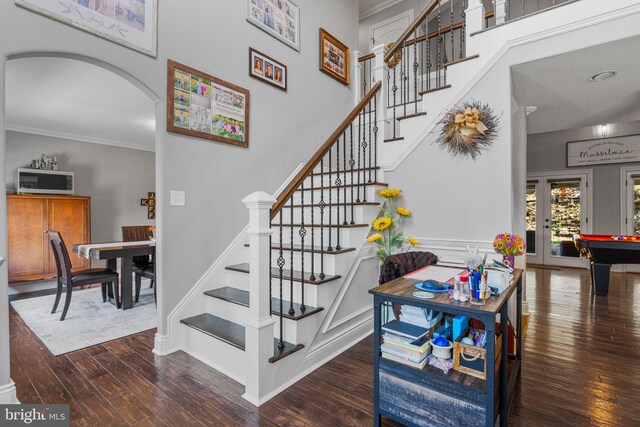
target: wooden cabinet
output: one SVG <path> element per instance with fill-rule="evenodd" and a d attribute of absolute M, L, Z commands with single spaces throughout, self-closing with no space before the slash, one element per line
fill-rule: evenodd
<path fill-rule="evenodd" d="M 83 243 L 91 241 L 90 222 L 90 197 L 77 196 L 29 195 L 7 195 L 8 223 L 8 259 L 9 279 L 10 283 L 47 279 L 56 277 L 56 269 L 55 262 L 49 241 L 47 231 L 52 230 L 60 232 L 70 251 L 72 243 Z M 73 270 L 90 268 L 90 261 L 71 255 Z"/>

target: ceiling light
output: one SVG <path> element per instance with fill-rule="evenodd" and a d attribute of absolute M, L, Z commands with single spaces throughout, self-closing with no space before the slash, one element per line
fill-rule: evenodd
<path fill-rule="evenodd" d="M 617 75 L 617 71 L 613 70 L 607 70 L 609 71 L 604 71 L 596 74 L 587 79 L 591 82 L 601 82 L 606 80 L 612 78 Z"/>
<path fill-rule="evenodd" d="M 609 127 L 607 124 L 603 124 L 598 127 L 598 130 L 601 138 L 607 138 L 609 134 Z"/>

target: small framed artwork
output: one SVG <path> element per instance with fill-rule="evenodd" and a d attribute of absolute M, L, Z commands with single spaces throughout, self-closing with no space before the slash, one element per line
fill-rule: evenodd
<path fill-rule="evenodd" d="M 322 27 L 320 30 L 320 70 L 346 85 L 349 85 L 349 69 L 350 53 L 349 48 L 327 32 Z"/>
<path fill-rule="evenodd" d="M 249 118 L 250 92 L 246 89 L 176 62 L 168 60 L 167 120 L 167 131 L 245 147 L 249 145 Z"/>
<path fill-rule="evenodd" d="M 300 51 L 299 40 L 300 31 L 299 26 L 299 7 L 293 2 L 289 0 L 247 0 L 247 21 L 251 23 L 289 46 L 296 50 Z"/>
<path fill-rule="evenodd" d="M 249 52 L 249 64 L 250 76 L 274 86 L 282 90 L 287 91 L 287 83 L 288 75 L 286 66 L 264 54 L 250 47 Z"/>
<path fill-rule="evenodd" d="M 14 0 L 17 5 L 115 42 L 153 57 L 157 56 L 157 0 Z"/>

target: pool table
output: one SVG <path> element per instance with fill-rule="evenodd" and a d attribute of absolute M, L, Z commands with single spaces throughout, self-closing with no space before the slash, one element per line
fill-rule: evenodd
<path fill-rule="evenodd" d="M 593 292 L 597 295 L 602 295 L 606 296 L 608 294 L 610 270 L 612 264 L 640 264 L 640 236 L 601 235 L 585 234 L 575 234 L 574 241 L 576 246 L 580 252 L 588 257 L 590 261 Z"/>

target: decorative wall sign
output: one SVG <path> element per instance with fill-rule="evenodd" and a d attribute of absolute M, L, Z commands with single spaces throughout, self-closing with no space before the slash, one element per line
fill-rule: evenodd
<path fill-rule="evenodd" d="M 155 192 L 150 192 L 149 191 L 147 199 L 141 199 L 141 206 L 146 206 L 148 209 L 148 219 L 155 219 L 156 207 L 156 201 Z"/>
<path fill-rule="evenodd" d="M 287 67 L 267 56 L 251 48 L 249 49 L 249 64 L 250 76 L 270 84 L 287 92 L 287 82 L 288 78 Z"/>
<path fill-rule="evenodd" d="M 299 8 L 296 4 L 289 0 L 247 0 L 247 21 L 251 23 L 296 50 L 300 51 L 299 40 L 300 33 L 299 24 Z"/>
<path fill-rule="evenodd" d="M 16 5 L 35 11 L 44 15 L 84 30 L 154 57 L 157 55 L 157 0 L 15 0 Z"/>
<path fill-rule="evenodd" d="M 222 80 L 173 61 L 168 60 L 167 131 L 247 147 L 249 142 L 249 104 L 250 94 L 248 90 Z"/>
<path fill-rule="evenodd" d="M 349 48 L 334 37 L 321 28 L 320 31 L 320 69 L 344 84 L 349 86 L 349 71 L 350 53 Z"/>
<path fill-rule="evenodd" d="M 488 104 L 484 104 L 474 100 L 453 108 L 446 113 L 439 123 L 443 127 L 440 135 L 435 142 L 443 148 L 445 148 L 454 155 L 468 156 L 474 159 L 481 153 L 481 149 L 491 145 L 496 135 L 496 129 L 499 122 L 499 118 L 495 114 Z"/>
<path fill-rule="evenodd" d="M 567 167 L 573 167 L 619 163 L 636 162 L 640 162 L 640 135 L 631 135 L 627 136 L 568 142 L 567 145 Z"/>

